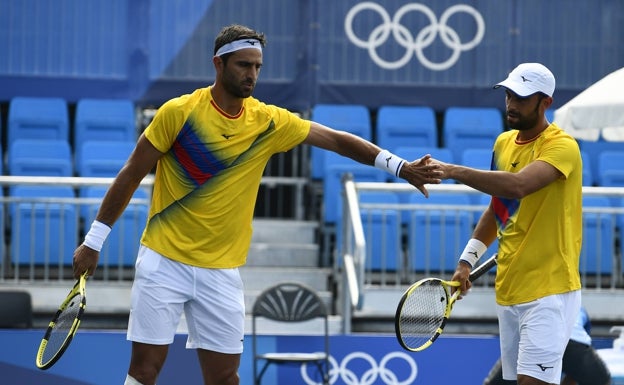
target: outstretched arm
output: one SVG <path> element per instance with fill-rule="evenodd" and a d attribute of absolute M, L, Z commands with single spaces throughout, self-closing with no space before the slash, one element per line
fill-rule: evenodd
<path fill-rule="evenodd" d="M 442 179 L 453 179 L 466 185 L 490 195 L 512 199 L 520 199 L 544 187 L 562 177 L 562 173 L 549 163 L 538 160 L 533 162 L 525 167 L 520 171 L 516 173 L 501 171 L 490 171 L 480 170 L 458 165 L 446 163 L 436 160 L 431 161 L 440 165 L 442 173 Z"/>
<path fill-rule="evenodd" d="M 352 159 L 363 164 L 374 166 L 375 160 L 382 150 L 376 145 L 359 137 L 347 132 L 335 130 L 315 122 L 311 122 L 311 129 L 304 143 L 335 152 L 341 155 Z M 404 179 L 417 188 L 426 196 L 428 196 L 428 192 L 424 186 L 426 184 L 437 184 L 441 182 L 437 164 L 429 164 L 430 155 L 426 155 L 422 158 L 411 162 L 406 161 L 399 167 L 398 176 Z"/>

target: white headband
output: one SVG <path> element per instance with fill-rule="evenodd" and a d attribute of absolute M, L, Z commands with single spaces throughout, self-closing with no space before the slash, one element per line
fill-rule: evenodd
<path fill-rule="evenodd" d="M 215 56 L 221 56 L 225 54 L 248 48 L 254 48 L 262 51 L 262 47 L 260 41 L 256 39 L 249 38 L 243 39 L 233 41 L 224 45 L 217 50 Z"/>

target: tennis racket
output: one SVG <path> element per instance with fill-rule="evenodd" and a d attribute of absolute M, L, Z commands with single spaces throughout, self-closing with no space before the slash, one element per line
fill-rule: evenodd
<path fill-rule="evenodd" d="M 461 284 L 457 281 L 446 281 L 436 278 L 424 278 L 411 285 L 403 295 L 398 305 L 395 317 L 395 330 L 398 341 L 404 349 L 415 352 L 428 348 L 441 334 L 450 315 L 453 305 L 461 293 L 459 289 L 451 295 L 450 287 L 457 287 Z M 469 280 L 472 282 L 491 269 L 496 263 L 496 254 L 470 272 Z"/>
<path fill-rule="evenodd" d="M 47 330 L 40 344 L 36 358 L 36 366 L 40 369 L 44 370 L 53 366 L 63 354 L 71 342 L 80 324 L 81 318 L 86 306 L 86 280 L 87 276 L 85 272 L 76 282 L 50 322 Z"/>

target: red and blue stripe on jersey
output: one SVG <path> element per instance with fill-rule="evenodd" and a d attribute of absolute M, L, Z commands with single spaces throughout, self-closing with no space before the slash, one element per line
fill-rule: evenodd
<path fill-rule="evenodd" d="M 214 156 L 212 152 L 198 136 L 193 128 L 192 124 L 187 121 L 179 133 L 172 147 L 172 152 L 188 179 L 197 186 L 201 186 L 212 177 L 221 171 L 226 167 L 224 163 Z"/>

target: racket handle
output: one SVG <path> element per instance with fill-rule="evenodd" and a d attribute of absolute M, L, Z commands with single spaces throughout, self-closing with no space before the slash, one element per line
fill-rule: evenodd
<path fill-rule="evenodd" d="M 470 282 L 474 281 L 480 277 L 492 268 L 497 263 L 496 258 L 497 258 L 497 254 L 495 254 L 492 256 L 487 260 L 471 272 L 469 278 Z"/>

